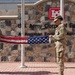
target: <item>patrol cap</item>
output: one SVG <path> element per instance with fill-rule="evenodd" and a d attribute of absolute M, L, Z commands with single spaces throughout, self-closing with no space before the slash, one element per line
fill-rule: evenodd
<path fill-rule="evenodd" d="M 63 20 L 62 15 L 61 17 L 60 15 L 56 17 L 53 22 L 55 22 L 59 19 L 62 21 Z"/>

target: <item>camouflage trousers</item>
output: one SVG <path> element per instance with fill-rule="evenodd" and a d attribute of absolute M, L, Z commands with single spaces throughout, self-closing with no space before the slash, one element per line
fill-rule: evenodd
<path fill-rule="evenodd" d="M 64 71 L 64 47 L 65 46 L 61 45 L 57 47 L 56 48 L 56 60 L 58 64 L 59 71 L 59 75 L 63 75 Z"/>

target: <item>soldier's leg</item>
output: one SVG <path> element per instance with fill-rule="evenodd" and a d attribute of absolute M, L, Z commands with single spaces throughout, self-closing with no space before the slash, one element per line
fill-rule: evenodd
<path fill-rule="evenodd" d="M 58 56 L 59 58 L 59 53 L 57 48 L 56 50 L 56 62 L 59 63 L 59 59 Z"/>
<path fill-rule="evenodd" d="M 58 60 L 59 70 L 59 75 L 64 75 L 64 57 L 63 59 L 64 55 L 64 51 L 60 51 L 62 52 L 58 52 L 58 58 L 59 62 Z"/>
<path fill-rule="evenodd" d="M 56 47 L 56 59 L 57 59 L 58 67 L 59 68 L 59 75 L 63 75 L 64 74 L 64 49 L 63 46 L 60 46 L 60 47 L 58 46 L 58 47 Z M 60 49 L 61 49 L 61 50 Z M 59 50 L 60 50 L 60 51 Z"/>

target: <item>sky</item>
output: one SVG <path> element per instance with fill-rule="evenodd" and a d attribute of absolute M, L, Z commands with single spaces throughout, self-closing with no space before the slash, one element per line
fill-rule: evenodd
<path fill-rule="evenodd" d="M 0 2 L 21 2 L 21 0 L 0 0 Z M 24 0 L 27 2 L 36 2 L 40 0 L 38 0 Z"/>

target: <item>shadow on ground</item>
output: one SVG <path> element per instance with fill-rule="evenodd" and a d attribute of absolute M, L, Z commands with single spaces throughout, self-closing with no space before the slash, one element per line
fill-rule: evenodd
<path fill-rule="evenodd" d="M 4 75 L 2 74 L 6 75 L 4 74 L 9 75 L 50 75 L 57 74 L 55 75 L 59 74 L 57 72 L 53 72 L 43 71 L 39 71 L 37 72 L 0 72 L 0 75 Z"/>

